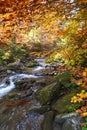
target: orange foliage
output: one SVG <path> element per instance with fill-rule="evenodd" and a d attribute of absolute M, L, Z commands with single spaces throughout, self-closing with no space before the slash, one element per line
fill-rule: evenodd
<path fill-rule="evenodd" d="M 68 19 L 75 19 L 75 14 L 74 10 L 76 10 L 79 8 L 80 13 L 81 12 L 84 12 L 86 7 L 85 7 L 87 2 L 86 0 L 84 1 L 82 0 L 78 1 L 76 0 L 72 2 L 70 2 L 70 0 L 65 1 L 63 0 L 55 0 L 57 1 L 51 0 L 0 0 L 0 30 L 1 28 L 0 32 L 3 34 L 0 37 L 0 39 L 4 40 L 3 39 L 4 37 L 8 39 L 9 38 L 14 34 L 11 33 L 14 33 L 15 35 L 16 30 L 21 30 L 21 31 L 25 29 L 27 32 L 28 30 L 28 29 L 32 27 L 33 29 L 32 23 L 36 21 L 38 26 L 40 27 L 43 26 L 44 28 L 45 29 L 49 31 L 53 34 L 58 35 L 63 35 L 62 29 L 58 27 L 61 27 L 61 23 Z M 54 23 L 57 23 L 57 20 L 60 20 L 61 22 L 57 24 Z M 54 15 L 51 16 L 51 12 L 54 12 Z M 7 33 L 9 30 L 10 35 L 8 34 Z M 68 31 L 68 27 L 67 30 L 65 31 Z M 27 23 L 27 28 L 26 26 Z M 5 33 L 7 34 L 6 36 Z M 55 27 L 56 25 L 56 29 Z M 83 32 L 82 30 L 81 32 Z"/>

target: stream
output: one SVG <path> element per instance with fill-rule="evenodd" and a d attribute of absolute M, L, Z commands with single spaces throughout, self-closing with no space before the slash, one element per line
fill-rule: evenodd
<path fill-rule="evenodd" d="M 39 76 L 39 72 L 41 72 L 45 70 L 46 66 L 50 66 L 48 64 L 44 64 L 44 59 L 37 59 L 39 65 L 32 69 L 32 73 L 30 74 L 21 73 L 17 73 L 13 72 L 14 73 L 10 76 L 4 78 L 0 83 L 0 130 L 42 130 L 41 126 L 44 118 L 44 116 L 33 112 L 29 112 L 34 108 L 36 108 L 40 107 L 40 105 L 38 101 L 33 97 L 35 96 L 28 97 L 27 102 L 26 99 L 23 99 L 23 104 L 19 105 L 20 104 L 13 106 L 10 105 L 14 102 L 12 101 L 5 100 L 4 96 L 10 93 L 14 92 L 15 88 L 15 84 L 14 83 L 18 81 L 20 81 L 25 78 L 32 79 L 30 78 L 34 79 L 38 79 L 42 77 L 43 78 L 42 76 Z M 37 91 L 35 90 L 37 86 L 34 86 L 33 90 L 34 91 L 32 92 Z M 22 98 L 20 101 L 21 102 Z"/>
<path fill-rule="evenodd" d="M 8 77 L 5 78 L 0 84 L 0 98 L 1 98 L 11 91 L 11 90 L 15 88 L 15 86 L 14 82 L 18 81 L 24 78 L 36 78 L 38 77 L 34 75 L 22 74 L 15 74 L 15 75 Z M 7 83 L 8 82 L 10 83 Z"/>
<path fill-rule="evenodd" d="M 13 89 L 15 88 L 15 86 L 14 82 L 19 81 L 24 78 L 38 78 L 41 76 L 37 76 L 34 74 L 41 72 L 39 71 L 44 70 L 47 65 L 51 66 L 48 64 L 44 64 L 44 58 L 42 59 L 37 59 L 39 66 L 38 66 L 33 69 L 31 74 L 22 74 L 24 73 L 20 74 L 21 73 L 17 74 L 16 74 L 14 71 L 12 76 L 5 77 L 0 83 L 0 99 L 8 93 Z"/>

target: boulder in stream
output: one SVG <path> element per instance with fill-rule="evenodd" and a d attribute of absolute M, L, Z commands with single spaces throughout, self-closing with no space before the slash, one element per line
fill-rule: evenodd
<path fill-rule="evenodd" d="M 7 65 L 7 69 L 13 71 L 17 72 L 21 72 L 24 68 L 23 64 L 19 62 L 13 62 L 15 63 L 10 63 Z"/>
<path fill-rule="evenodd" d="M 34 82 L 35 84 L 35 79 L 31 78 L 27 79 L 29 78 L 26 78 L 19 81 L 16 81 L 15 83 L 16 89 L 21 91 L 22 90 L 26 90 L 30 89 L 33 85 Z"/>
<path fill-rule="evenodd" d="M 26 66 L 29 67 L 34 67 L 38 65 L 39 64 L 35 61 L 28 61 L 30 62 L 26 63 Z"/>

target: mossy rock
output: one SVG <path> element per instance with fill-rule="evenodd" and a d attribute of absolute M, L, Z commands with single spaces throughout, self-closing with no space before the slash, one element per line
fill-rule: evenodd
<path fill-rule="evenodd" d="M 38 100 L 39 100 L 42 105 L 49 103 L 54 99 L 59 96 L 58 95 L 60 89 L 60 85 L 55 82 L 45 87 L 40 90 L 37 91 L 35 95 Z"/>
<path fill-rule="evenodd" d="M 43 130 L 53 130 L 53 121 L 55 116 L 55 112 L 51 111 L 47 112 L 46 112 L 44 116 L 43 126 Z"/>
<path fill-rule="evenodd" d="M 23 64 L 19 62 L 12 62 L 14 63 L 10 63 L 7 65 L 7 69 L 10 70 L 17 72 L 21 71 L 22 69 L 23 71 Z"/>
<path fill-rule="evenodd" d="M 19 95 L 17 94 L 8 94 L 4 97 L 8 100 L 14 99 L 18 99 L 19 97 Z"/>
<path fill-rule="evenodd" d="M 82 105 L 79 103 L 74 103 L 76 104 L 71 103 L 71 99 L 75 94 L 76 96 L 76 92 L 73 92 L 69 94 L 64 96 L 64 97 L 61 98 L 56 101 L 57 102 L 52 105 L 52 109 L 57 111 L 59 113 L 66 113 L 74 111 L 80 107 Z"/>
<path fill-rule="evenodd" d="M 38 65 L 39 64 L 35 61 L 31 61 L 25 65 L 28 67 L 34 67 Z"/>

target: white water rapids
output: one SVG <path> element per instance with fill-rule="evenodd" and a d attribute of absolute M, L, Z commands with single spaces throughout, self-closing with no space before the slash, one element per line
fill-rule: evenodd
<path fill-rule="evenodd" d="M 44 58 L 40 58 L 42 59 L 37 59 L 37 61 L 39 64 L 40 65 L 36 67 L 33 71 L 34 72 L 40 71 L 41 70 L 45 70 L 48 66 L 48 68 L 51 67 L 50 64 L 44 63 Z"/>
<path fill-rule="evenodd" d="M 33 74 L 15 74 L 11 76 L 9 76 L 3 79 L 0 83 L 0 99 L 8 93 L 13 89 L 15 88 L 15 86 L 14 82 L 20 80 L 24 78 L 38 78 L 38 76 L 34 75 L 34 72 L 38 72 L 43 69 L 44 70 L 46 65 L 48 65 L 44 63 L 44 58 L 41 59 L 36 59 L 39 64 L 38 66 L 33 69 Z"/>
<path fill-rule="evenodd" d="M 15 86 L 14 82 L 20 80 L 24 78 L 36 78 L 38 77 L 34 75 L 22 74 L 15 74 L 15 75 L 5 78 L 0 84 L 0 98 L 1 98 L 8 93 L 13 89 L 15 88 Z M 7 81 L 10 83 L 5 82 Z"/>

